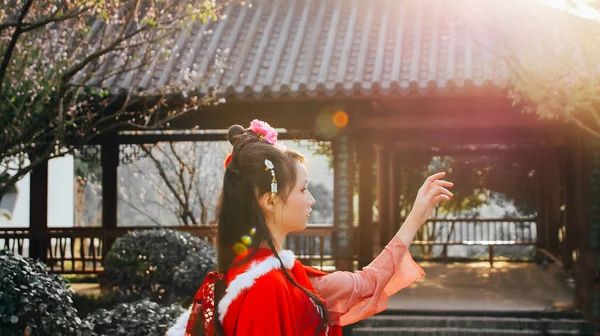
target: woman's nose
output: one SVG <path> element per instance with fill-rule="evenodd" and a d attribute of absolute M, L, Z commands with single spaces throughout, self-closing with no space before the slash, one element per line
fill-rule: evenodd
<path fill-rule="evenodd" d="M 313 206 L 316 202 L 315 198 L 311 195 L 313 194 L 310 194 L 310 205 Z"/>

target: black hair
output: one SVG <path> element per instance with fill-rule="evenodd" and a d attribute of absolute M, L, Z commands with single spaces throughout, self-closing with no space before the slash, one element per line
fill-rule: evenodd
<path fill-rule="evenodd" d="M 298 152 L 273 145 L 250 130 L 238 125 L 229 127 L 228 138 L 233 147 L 231 160 L 225 171 L 222 191 L 219 202 L 218 211 L 218 223 L 216 243 L 217 249 L 217 271 L 224 274 L 232 267 L 238 265 L 233 263 L 236 257 L 233 246 L 240 241 L 241 237 L 249 234 L 250 230 L 255 229 L 252 241 L 251 252 L 240 264 L 246 262 L 252 258 L 263 242 L 267 244 L 274 255 L 281 264 L 281 270 L 290 283 L 304 292 L 316 307 L 314 318 L 318 321 L 317 334 L 323 331 L 328 322 L 328 313 L 324 302 L 314 293 L 298 284 L 292 277 L 284 265 L 275 247 L 271 233 L 266 224 L 264 216 L 259 204 L 259 198 L 266 193 L 271 192 L 271 175 L 265 169 L 265 159 L 269 159 L 275 167 L 278 190 L 277 194 L 285 203 L 296 182 L 296 163 L 304 163 L 304 157 Z M 218 280 L 215 284 L 215 293 L 214 306 L 217 307 L 225 292 L 225 280 Z M 216 308 L 214 318 L 216 335 L 224 335 L 223 328 L 220 324 Z M 314 323 L 315 319 L 309 317 L 308 323 Z"/>

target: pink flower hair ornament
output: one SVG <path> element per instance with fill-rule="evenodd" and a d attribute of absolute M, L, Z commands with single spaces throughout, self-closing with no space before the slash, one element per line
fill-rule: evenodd
<path fill-rule="evenodd" d="M 249 129 L 260 137 L 261 140 L 265 140 L 271 144 L 276 146 L 285 151 L 286 146 L 279 142 L 277 138 L 278 136 L 278 132 L 266 122 L 255 119 L 252 121 Z"/>
<path fill-rule="evenodd" d="M 258 135 L 262 139 L 260 140 L 265 140 L 271 144 L 276 145 L 277 141 L 278 132 L 266 122 L 255 119 L 251 122 L 250 126 L 250 130 Z"/>
<path fill-rule="evenodd" d="M 249 129 L 247 129 L 251 131 L 258 135 L 260 139 L 266 141 L 271 144 L 278 147 L 283 150 L 286 150 L 286 146 L 279 142 L 277 138 L 278 136 L 278 132 L 266 122 L 255 119 L 251 123 Z M 232 159 L 232 154 L 229 154 L 224 162 L 224 169 L 227 169 L 227 167 L 230 163 Z"/>

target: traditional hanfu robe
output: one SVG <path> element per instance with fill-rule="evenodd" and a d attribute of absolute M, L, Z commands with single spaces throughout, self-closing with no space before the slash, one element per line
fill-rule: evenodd
<path fill-rule="evenodd" d="M 214 272 L 208 275 L 203 285 L 197 293 L 191 308 L 179 318 L 175 325 L 168 331 L 167 336 L 202 336 L 214 334 L 214 318 L 216 309 L 225 335 L 315 336 L 319 323 L 319 310 L 306 293 L 292 284 L 285 276 L 281 268 L 281 264 L 269 249 L 259 249 L 249 261 L 240 266 L 231 268 L 224 277 Z M 382 311 L 386 310 L 389 296 L 410 285 L 425 274 L 422 269 L 415 263 L 400 238 L 395 237 L 388 244 L 378 257 L 360 271 L 354 272 L 340 271 L 328 274 L 312 267 L 306 267 L 296 260 L 292 252 L 285 250 L 279 253 L 281 260 L 293 279 L 304 288 L 314 293 L 326 303 L 330 323 L 318 335 L 341 336 L 341 326 L 352 324 Z M 214 307 L 214 282 L 219 277 L 226 280 L 226 291 L 218 306 Z M 204 335 L 200 335 L 194 332 L 195 323 L 204 323 Z"/>

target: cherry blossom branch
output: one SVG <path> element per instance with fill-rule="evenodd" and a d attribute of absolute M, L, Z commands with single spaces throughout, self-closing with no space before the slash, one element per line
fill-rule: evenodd
<path fill-rule="evenodd" d="M 22 27 L 23 22 L 25 17 L 28 13 L 33 3 L 33 0 L 26 0 L 28 1 L 24 4 L 20 14 L 17 20 L 17 23 L 8 46 L 3 57 L 2 62 L 0 65 L 0 91 L 1 93 L 4 81 L 5 74 L 11 59 L 18 40 L 20 36 L 23 32 Z"/>
<path fill-rule="evenodd" d="M 86 12 L 93 8 L 92 7 L 84 6 L 83 8 L 75 12 L 66 15 L 50 17 L 40 21 L 36 22 L 23 22 L 21 25 L 22 29 L 21 30 L 23 33 L 32 31 L 36 29 L 40 28 L 52 23 L 58 23 L 72 19 L 76 18 Z M 19 26 L 19 22 L 12 22 L 0 24 L 0 31 L 5 29 Z"/>

